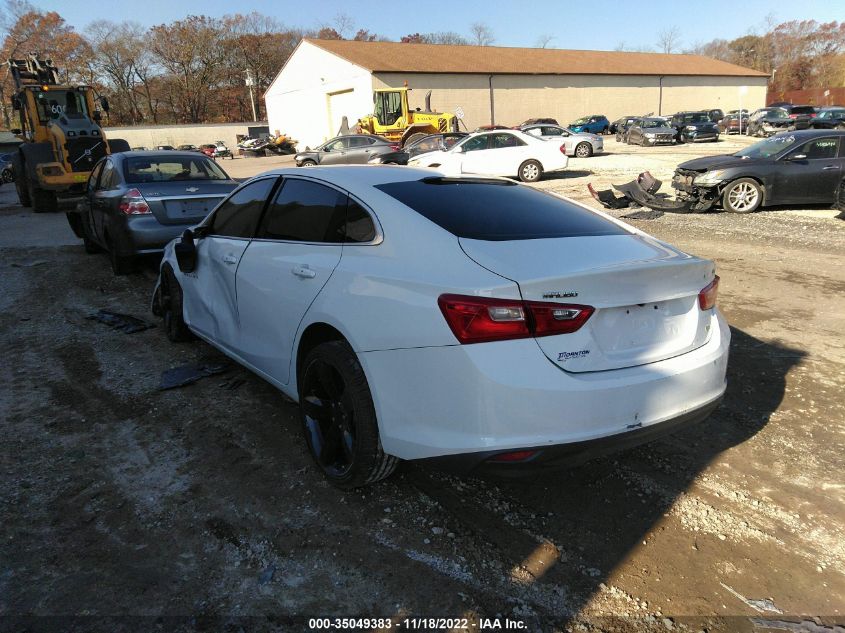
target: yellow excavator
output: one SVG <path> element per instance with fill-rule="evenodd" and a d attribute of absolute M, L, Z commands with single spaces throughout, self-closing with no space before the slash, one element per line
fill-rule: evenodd
<path fill-rule="evenodd" d="M 107 154 L 130 150 L 128 143 L 121 139 L 107 140 L 100 125 L 101 113 L 98 105 L 107 113 L 109 109 L 107 98 L 101 96 L 96 102 L 93 87 L 82 85 L 75 86 L 59 84 L 58 70 L 50 59 L 42 59 L 36 55 L 29 55 L 26 59 L 9 59 L 10 72 L 15 84 L 15 93 L 12 97 L 12 108 L 20 114 L 20 128 L 10 130 L 24 141 L 13 157 L 16 188 L 21 204 L 32 207 L 35 212 L 56 211 L 61 203 L 70 204 L 84 192 L 89 175 L 97 161 Z M 75 232 L 80 228 L 73 225 L 78 215 L 70 213 L 67 218 Z"/>
<path fill-rule="evenodd" d="M 357 128 L 360 133 L 379 135 L 395 142 L 399 142 L 403 146 L 429 134 L 458 131 L 458 119 L 455 114 L 432 111 L 430 103 L 431 91 L 426 92 L 424 111 L 419 108 L 412 110 L 408 103 L 409 88 L 376 89 L 373 94 L 375 110 L 374 114 L 358 119 Z"/>

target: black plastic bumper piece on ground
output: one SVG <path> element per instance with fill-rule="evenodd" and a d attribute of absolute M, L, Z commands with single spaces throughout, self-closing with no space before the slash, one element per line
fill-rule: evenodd
<path fill-rule="evenodd" d="M 417 464 L 460 474 L 487 475 L 499 477 L 516 478 L 573 467 L 595 458 L 632 448 L 655 440 L 703 421 L 718 407 L 722 397 L 700 408 L 690 411 L 670 420 L 620 433 L 591 440 L 562 444 L 468 453 L 413 460 Z M 491 461 L 495 456 L 520 451 L 537 451 L 529 460 L 515 462 L 505 462 Z"/>

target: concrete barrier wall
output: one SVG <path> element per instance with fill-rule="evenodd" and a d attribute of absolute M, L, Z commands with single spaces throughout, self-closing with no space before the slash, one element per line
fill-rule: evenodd
<path fill-rule="evenodd" d="M 267 126 L 264 122 L 251 123 L 172 125 L 111 127 L 104 127 L 107 138 L 125 139 L 131 147 L 141 147 L 154 148 L 159 145 L 171 145 L 175 147 L 184 144 L 199 145 L 224 141 L 233 151 L 237 142 L 236 135 L 248 135 L 248 127 L 259 126 Z"/>

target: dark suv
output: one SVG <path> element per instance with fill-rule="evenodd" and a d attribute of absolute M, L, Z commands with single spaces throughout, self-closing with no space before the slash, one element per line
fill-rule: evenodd
<path fill-rule="evenodd" d="M 709 111 L 688 111 L 674 114 L 671 118 L 669 125 L 676 129 L 676 140 L 680 143 L 687 142 L 710 141 L 718 141 L 719 135 L 718 125 L 711 120 Z"/>
<path fill-rule="evenodd" d="M 787 106 L 783 106 L 789 117 L 794 123 L 794 129 L 799 130 L 809 128 L 812 121 L 817 115 L 815 108 L 813 106 L 805 105 L 791 105 Z"/>

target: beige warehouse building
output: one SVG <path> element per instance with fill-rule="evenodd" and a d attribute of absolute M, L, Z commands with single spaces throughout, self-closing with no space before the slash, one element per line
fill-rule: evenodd
<path fill-rule="evenodd" d="M 373 112 L 373 89 L 410 86 L 410 106 L 423 108 L 426 91 L 432 90 L 431 106 L 440 111 L 462 113 L 462 124 L 469 130 L 492 123 L 513 126 L 529 118 L 552 117 L 565 124 L 585 115 L 605 114 L 611 121 L 622 116 L 651 113 L 667 115 L 681 110 L 757 108 L 765 105 L 768 74 L 702 56 L 669 54 L 367 42 L 303 39 L 265 94 L 270 131 L 283 131 L 299 141 L 301 147 L 314 146 L 337 134 L 344 115 L 352 125 L 359 118 Z"/>

